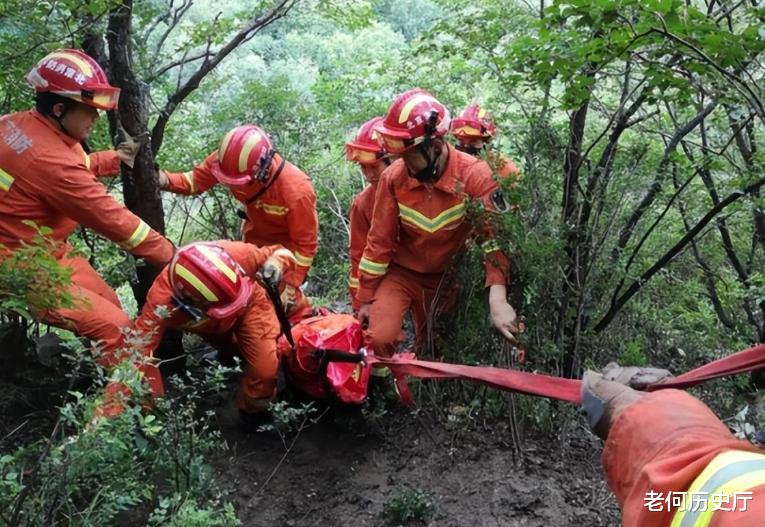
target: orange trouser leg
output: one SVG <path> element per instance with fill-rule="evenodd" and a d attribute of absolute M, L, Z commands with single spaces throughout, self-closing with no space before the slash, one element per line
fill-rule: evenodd
<path fill-rule="evenodd" d="M 68 290 L 74 300 L 74 305 L 69 308 L 48 311 L 42 315 L 42 321 L 51 325 L 73 331 L 77 334 L 95 340 L 102 351 L 98 359 L 101 364 L 108 367 L 114 366 L 119 361 L 113 352 L 121 345 L 123 338 L 122 330 L 130 325 L 130 320 L 126 313 L 122 310 L 116 293 L 109 287 L 84 258 L 61 258 L 60 263 L 73 269 L 72 279 Z"/>
<path fill-rule="evenodd" d="M 266 411 L 271 401 L 275 398 L 277 383 L 278 360 L 276 350 L 276 340 L 279 334 L 279 326 L 274 310 L 265 299 L 250 306 L 235 330 L 235 336 L 243 358 L 244 373 L 237 396 L 237 405 L 240 410 L 250 413 L 254 413 Z"/>
<path fill-rule="evenodd" d="M 392 356 L 396 351 L 401 339 L 401 330 L 404 317 L 418 296 L 422 287 L 397 269 L 393 267 L 382 280 L 375 293 L 369 312 L 369 327 L 365 335 L 365 343 L 381 356 Z"/>
<path fill-rule="evenodd" d="M 426 284 L 418 291 L 412 303 L 412 316 L 415 335 L 415 341 L 419 354 L 434 335 L 432 335 L 436 321 L 454 309 L 459 293 L 459 284 L 445 284 L 440 280 L 434 288 L 430 283 Z"/>

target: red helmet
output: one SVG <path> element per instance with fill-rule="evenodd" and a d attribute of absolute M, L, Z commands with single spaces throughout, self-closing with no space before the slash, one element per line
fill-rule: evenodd
<path fill-rule="evenodd" d="M 374 117 L 361 126 L 354 140 L 346 143 L 345 147 L 346 151 L 346 160 L 356 162 L 361 165 L 373 165 L 385 156 L 385 152 L 381 146 L 377 133 L 374 128 L 383 121 L 383 117 Z"/>
<path fill-rule="evenodd" d="M 448 109 L 429 93 L 419 88 L 415 88 L 401 94 L 395 99 L 381 123 L 374 127 L 380 139 L 380 143 L 386 152 L 397 155 L 424 141 L 426 137 L 443 137 L 449 129 L 450 117 Z"/>
<path fill-rule="evenodd" d="M 116 108 L 118 101 L 120 89 L 110 85 L 104 71 L 95 60 L 80 50 L 68 49 L 60 49 L 49 54 L 39 61 L 26 76 L 27 82 L 35 89 L 36 93 L 53 93 L 102 110 L 112 110 Z"/>
<path fill-rule="evenodd" d="M 451 125 L 451 134 L 459 140 L 483 139 L 485 141 L 491 140 L 495 136 L 496 128 L 492 118 L 488 111 L 482 108 L 477 104 L 474 103 L 467 106 L 458 117 L 454 119 Z"/>
<path fill-rule="evenodd" d="M 224 319 L 236 313 L 248 303 L 253 289 L 252 283 L 234 259 L 221 247 L 213 244 L 197 242 L 184 246 L 177 251 L 170 264 L 170 282 L 175 300 L 183 307 L 191 306 L 203 310 L 206 315 L 215 319 Z"/>
<path fill-rule="evenodd" d="M 225 135 L 218 150 L 218 167 L 213 166 L 213 174 L 218 181 L 230 187 L 243 187 L 249 185 L 255 180 L 265 180 L 274 152 L 269 136 L 260 128 L 254 125 L 244 125 L 233 129 Z"/>

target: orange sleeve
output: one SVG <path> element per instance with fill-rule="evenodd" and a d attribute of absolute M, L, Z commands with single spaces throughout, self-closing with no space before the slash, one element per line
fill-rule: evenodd
<path fill-rule="evenodd" d="M 100 177 L 110 177 L 118 175 L 120 171 L 120 160 L 116 150 L 106 150 L 88 154 L 88 167 L 95 176 Z"/>
<path fill-rule="evenodd" d="M 670 511 L 650 511 L 644 504 L 648 492 L 666 493 L 685 491 L 716 455 L 726 450 L 741 450 L 757 452 L 757 448 L 747 442 L 736 439 L 708 407 L 699 400 L 680 390 L 665 389 L 650 393 L 624 409 L 612 425 L 604 447 L 602 461 L 608 483 L 622 510 L 622 525 L 626 527 L 664 527 L 670 524 L 674 513 Z M 749 507 L 759 507 L 765 514 L 765 497 L 765 493 L 754 496 Z M 712 525 L 737 525 L 726 520 Z M 718 513 L 713 521 L 718 522 L 717 516 L 728 517 L 729 513 Z M 750 525 L 745 522 L 738 525 Z"/>
<path fill-rule="evenodd" d="M 164 171 L 168 178 L 168 184 L 162 189 L 170 192 L 187 195 L 201 194 L 216 184 L 217 180 L 213 174 L 211 166 L 218 163 L 217 158 L 217 150 L 211 154 L 201 163 L 196 166 L 192 171 L 184 172 L 174 172 Z"/>
<path fill-rule="evenodd" d="M 373 200 L 368 200 L 364 199 L 367 193 L 374 193 L 374 188 L 369 186 L 354 198 L 351 206 L 350 215 L 350 230 L 349 249 L 350 271 L 348 284 L 354 310 L 358 308 L 357 294 L 359 286 L 359 272 L 358 267 L 365 248 L 368 232 L 370 228 L 370 223 L 368 219 L 368 211 L 363 208 L 366 206 L 373 206 Z"/>
<path fill-rule="evenodd" d="M 394 255 L 399 233 L 399 226 L 398 208 L 390 173 L 384 173 L 377 186 L 371 224 L 362 256 L 359 262 L 359 287 L 357 295 L 358 302 L 367 303 L 371 301 L 378 285 L 385 274 Z"/>
<path fill-rule="evenodd" d="M 506 212 L 509 208 L 498 184 L 492 177 L 491 169 L 485 162 L 481 161 L 473 165 L 470 176 L 467 181 L 466 192 L 473 198 L 479 199 L 483 206 L 485 213 L 476 229 L 480 244 L 484 253 L 485 287 L 489 287 L 493 285 L 506 285 L 510 283 L 511 277 L 511 269 L 510 260 L 506 253 L 500 249 L 491 215 Z"/>
<path fill-rule="evenodd" d="M 137 257 L 141 257 L 156 265 L 164 265 L 171 259 L 174 251 L 172 243 L 151 228 L 146 223 L 109 195 L 104 186 L 96 180 L 93 174 L 84 163 L 80 165 L 60 166 L 58 180 L 63 184 L 43 190 L 45 201 L 53 208 L 63 213 L 84 226 L 113 241 Z"/>
<path fill-rule="evenodd" d="M 147 295 L 146 301 L 139 316 L 133 324 L 133 336 L 142 356 L 152 356 L 161 341 L 168 326 L 168 319 L 174 308 L 172 297 L 172 291 L 169 279 L 169 268 L 165 267 L 156 278 Z"/>
<path fill-rule="evenodd" d="M 285 282 L 294 287 L 299 287 L 305 280 L 306 276 L 309 271 L 318 248 L 318 217 L 316 209 L 316 196 L 311 186 L 307 185 L 293 203 L 288 203 L 287 221 L 290 238 L 294 245 L 294 254 L 297 264 L 292 272 L 285 274 Z"/>

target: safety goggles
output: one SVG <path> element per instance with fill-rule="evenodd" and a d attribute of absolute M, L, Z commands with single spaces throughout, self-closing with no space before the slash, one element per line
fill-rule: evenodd
<path fill-rule="evenodd" d="M 425 137 L 420 137 L 412 139 L 402 139 L 389 136 L 378 133 L 378 140 L 383 149 L 388 153 L 398 155 L 408 150 L 414 146 L 424 141 Z"/>
<path fill-rule="evenodd" d="M 370 151 L 355 147 L 350 144 L 345 144 L 346 154 L 346 160 L 363 165 L 372 165 L 380 161 L 386 161 L 389 156 L 383 151 Z"/>
<path fill-rule="evenodd" d="M 480 138 L 485 136 L 484 131 L 481 130 L 469 125 L 465 125 L 453 129 L 452 134 L 457 137 L 473 137 Z"/>
<path fill-rule="evenodd" d="M 97 108 L 103 110 L 112 110 L 116 108 L 118 104 L 120 92 L 120 88 L 110 87 L 105 87 L 92 90 L 82 89 L 80 93 L 67 95 L 68 97 L 83 103 Z"/>

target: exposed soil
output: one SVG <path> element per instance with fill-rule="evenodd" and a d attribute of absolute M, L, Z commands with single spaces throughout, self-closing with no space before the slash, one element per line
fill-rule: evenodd
<path fill-rule="evenodd" d="M 245 526 L 389 526 L 381 514 L 405 488 L 425 492 L 435 505 L 435 512 L 426 523 L 433 526 L 619 526 L 619 512 L 600 472 L 600 442 L 579 426 L 571 429 L 566 439 L 538 437 L 524 439 L 520 455 L 515 455 L 505 424 L 478 427 L 467 419 L 461 422 L 442 421 L 424 412 L 399 408 L 377 418 L 364 417 L 359 410 L 330 410 L 316 424 L 282 439 L 273 433 L 244 434 L 236 427 L 236 413 L 231 403 L 217 412 L 230 451 L 215 463 L 219 477 Z M 290 451 L 284 446 L 295 440 Z"/>
<path fill-rule="evenodd" d="M 219 480 L 244 526 L 391 526 L 383 517 L 383 510 L 391 510 L 395 498 L 403 493 L 422 492 L 435 507 L 426 522 L 412 523 L 443 527 L 480 526 L 619 526 L 619 513 L 612 495 L 604 483 L 600 465 L 600 441 L 571 419 L 550 437 L 528 432 L 517 449 L 507 422 L 485 423 L 450 409 L 428 410 L 428 403 L 417 411 L 399 407 L 376 413 L 359 407 L 320 409 L 321 418 L 298 433 L 244 433 L 240 429 L 232 396 L 217 409 L 218 422 L 229 449 L 213 462 Z M 0 441 L 2 452 L 46 435 L 67 387 L 65 379 L 43 374 L 38 365 L 12 380 L 0 377 L 0 385 L 4 394 L 0 406 Z"/>

